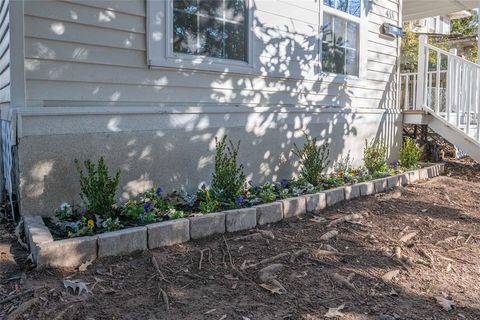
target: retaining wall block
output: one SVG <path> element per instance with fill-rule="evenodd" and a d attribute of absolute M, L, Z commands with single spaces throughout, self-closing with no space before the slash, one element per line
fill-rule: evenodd
<path fill-rule="evenodd" d="M 88 236 L 84 237 L 81 237 L 45 243 L 38 245 L 38 249 L 37 266 L 42 267 L 74 268 L 79 266 L 87 261 L 93 262 L 97 257 L 97 242 L 98 236 Z"/>
<path fill-rule="evenodd" d="M 127 255 L 137 251 L 147 250 L 147 227 L 143 226 L 141 227 L 135 227 L 102 234 L 98 235 L 98 257 L 115 256 Z"/>
<path fill-rule="evenodd" d="M 375 186 L 375 192 L 378 193 L 384 192 L 386 191 L 388 186 L 387 180 L 386 178 L 382 178 L 380 179 L 372 180 Z"/>
<path fill-rule="evenodd" d="M 34 261 L 36 261 L 38 256 L 38 246 L 45 243 L 49 243 L 54 241 L 54 240 L 48 228 L 44 223 L 42 217 L 38 216 L 32 216 L 28 215 L 24 217 L 24 225 L 25 235 Z"/>
<path fill-rule="evenodd" d="M 216 212 L 188 218 L 190 221 L 190 235 L 191 239 L 199 239 L 207 237 L 216 234 L 221 234 L 225 233 L 225 212 Z"/>
<path fill-rule="evenodd" d="M 188 219 L 181 218 L 183 219 L 178 219 L 166 221 L 158 223 L 147 225 L 147 232 L 148 248 L 153 249 L 161 247 L 173 245 L 186 242 L 190 240 L 190 223 Z"/>
<path fill-rule="evenodd" d="M 285 199 L 279 201 L 282 203 L 283 211 L 283 218 L 286 219 L 302 215 L 306 213 L 306 199 L 303 195 L 298 197 Z"/>
<path fill-rule="evenodd" d="M 399 184 L 399 186 L 407 186 L 409 183 L 409 177 L 408 173 L 403 173 L 398 176 Z"/>
<path fill-rule="evenodd" d="M 365 182 L 359 183 L 357 185 L 359 186 L 360 190 L 360 195 L 363 196 L 367 196 L 375 194 L 375 186 L 373 182 L 374 181 L 369 181 Z"/>
<path fill-rule="evenodd" d="M 322 192 L 324 192 L 326 196 L 326 201 L 327 207 L 332 206 L 340 202 L 345 200 L 345 192 L 344 187 L 340 187 L 338 188 L 330 189 Z"/>
<path fill-rule="evenodd" d="M 274 202 L 272 203 L 264 204 L 255 206 L 256 210 L 257 225 L 263 225 L 278 222 L 283 219 L 283 204 L 280 202 Z"/>
<path fill-rule="evenodd" d="M 226 232 L 233 232 L 252 229 L 256 226 L 257 222 L 256 216 L 256 212 L 257 212 L 255 208 L 242 208 L 244 209 L 231 210 L 225 212 L 225 216 Z"/>
<path fill-rule="evenodd" d="M 399 184 L 399 177 L 397 176 L 391 176 L 386 178 L 387 182 L 387 189 L 392 189 L 398 186 Z"/>
<path fill-rule="evenodd" d="M 326 198 L 326 194 L 323 192 L 322 192 L 314 194 L 308 195 L 305 196 L 306 200 L 306 208 L 307 212 L 316 213 L 326 208 L 327 207 Z"/>
<path fill-rule="evenodd" d="M 361 196 L 361 189 L 360 185 L 356 184 L 355 185 L 347 186 L 344 187 L 345 196 L 345 200 L 351 200 L 357 198 Z"/>

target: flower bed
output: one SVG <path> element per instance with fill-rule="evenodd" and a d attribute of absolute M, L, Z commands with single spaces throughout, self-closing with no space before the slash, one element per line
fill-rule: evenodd
<path fill-rule="evenodd" d="M 151 249 L 171 245 L 222 233 L 251 229 L 258 225 L 263 225 L 302 215 L 308 212 L 318 213 L 323 209 L 341 201 L 385 191 L 396 186 L 414 183 L 420 179 L 432 178 L 443 173 L 444 168 L 442 163 L 402 173 L 397 170 L 396 174 L 381 178 L 367 175 L 352 176 L 352 182 L 360 181 L 346 185 L 350 178 L 338 175 L 330 176 L 327 184 L 317 189 L 305 184 L 299 184 L 297 179 L 256 186 L 252 183 L 235 205 L 231 204 L 217 204 L 217 211 L 206 214 L 194 214 L 201 206 L 198 197 L 193 202 L 193 196 L 185 193 L 183 197 L 178 193 L 163 196 L 162 190 L 151 190 L 136 202 L 134 206 L 141 207 L 144 215 L 153 210 L 162 202 L 169 209 L 160 213 L 153 221 L 131 221 L 124 227 L 133 226 L 125 229 L 107 232 L 99 229 L 100 234 L 95 234 L 97 225 L 104 222 L 92 220 L 99 219 L 94 216 L 87 220 L 83 219 L 84 227 L 90 228 L 92 232 L 84 236 L 56 241 L 40 217 L 24 217 L 25 230 L 34 259 L 39 266 L 63 267 L 74 267 L 98 257 L 121 255 L 140 250 Z M 63 213 L 73 215 L 74 211 L 71 207 L 63 206 Z M 127 204 L 121 207 L 131 208 L 133 203 Z M 186 206 L 186 200 L 194 205 Z M 180 199 L 184 199 L 182 203 L 175 203 Z M 91 228 L 92 222 L 96 225 Z"/>

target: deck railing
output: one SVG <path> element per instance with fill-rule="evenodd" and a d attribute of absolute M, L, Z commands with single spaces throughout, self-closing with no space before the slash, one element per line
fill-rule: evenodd
<path fill-rule="evenodd" d="M 480 142 L 480 128 L 479 124 L 480 114 L 480 65 L 469 61 L 457 56 L 455 52 L 449 52 L 428 44 L 426 36 L 420 36 L 418 68 L 418 73 L 414 81 L 416 82 L 414 95 L 415 97 L 412 103 L 412 107 L 416 109 L 423 109 L 434 115 L 442 118 L 450 124 L 454 126 L 476 140 Z"/>
<path fill-rule="evenodd" d="M 401 93 L 400 100 L 401 98 L 401 108 L 404 110 L 416 110 L 416 93 L 417 87 L 418 73 L 408 72 L 404 73 L 401 73 L 400 77 Z M 427 98 L 434 103 L 436 103 L 437 95 L 438 90 L 438 100 L 440 104 L 439 109 L 444 111 L 446 107 L 446 88 L 445 81 L 447 74 L 447 70 L 441 70 L 440 75 L 440 86 L 437 86 L 436 81 L 437 75 L 436 71 L 429 71 L 428 74 Z"/>

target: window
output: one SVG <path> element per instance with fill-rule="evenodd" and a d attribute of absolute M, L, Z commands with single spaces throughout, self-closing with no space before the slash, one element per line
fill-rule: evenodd
<path fill-rule="evenodd" d="M 246 0 L 173 0 L 173 52 L 194 55 L 198 55 L 216 58 L 247 61 L 247 11 Z"/>
<path fill-rule="evenodd" d="M 322 36 L 322 71 L 339 74 L 359 76 L 359 44 L 360 46 L 359 35 L 361 10 L 361 0 L 324 0 Z"/>

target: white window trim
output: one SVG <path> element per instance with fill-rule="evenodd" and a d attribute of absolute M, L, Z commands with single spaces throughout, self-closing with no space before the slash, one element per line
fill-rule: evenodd
<path fill-rule="evenodd" d="M 163 68 L 186 69 L 250 74 L 254 72 L 253 57 L 253 0 L 246 0 L 247 4 L 247 16 L 248 22 L 247 35 L 247 62 L 237 60 L 216 58 L 205 56 L 195 55 L 173 52 L 173 0 L 147 0 L 147 59 L 148 65 L 152 68 L 160 67 Z"/>
<path fill-rule="evenodd" d="M 319 63 L 320 69 L 319 76 L 321 79 L 334 77 L 335 79 L 344 81 L 353 80 L 365 79 L 367 75 L 368 51 L 367 44 L 368 46 L 368 17 L 366 12 L 369 12 L 369 0 L 361 0 L 360 17 L 355 16 L 328 6 L 324 4 L 323 0 L 319 0 L 320 4 L 319 17 L 320 24 L 319 25 L 319 37 L 318 41 L 319 49 Z M 323 71 L 322 59 L 323 55 L 322 45 L 323 35 L 322 31 L 323 25 L 323 13 L 327 13 L 359 24 L 359 45 L 358 49 L 359 71 L 358 76 L 340 74 Z"/>

